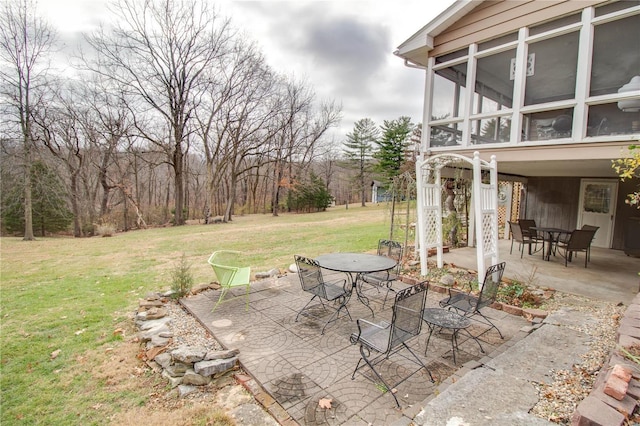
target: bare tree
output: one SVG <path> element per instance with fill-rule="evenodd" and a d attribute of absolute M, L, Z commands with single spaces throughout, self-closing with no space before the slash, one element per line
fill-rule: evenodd
<path fill-rule="evenodd" d="M 273 215 L 278 216 L 279 193 L 282 177 L 283 166 L 287 167 L 287 177 L 291 185 L 296 179 L 296 175 L 301 178 L 308 175 L 311 170 L 308 166 L 318 158 L 320 144 L 328 129 L 336 125 L 340 119 L 340 108 L 333 103 L 325 103 L 320 105 L 317 110 L 314 104 L 315 96 L 307 87 L 290 82 L 287 85 L 287 107 L 285 111 L 287 118 L 280 132 L 282 136 L 282 142 L 276 153 L 285 154 L 276 161 L 276 170 L 280 173 L 274 181 L 273 203 Z"/>
<path fill-rule="evenodd" d="M 86 114 L 80 115 L 80 123 L 87 141 L 95 153 L 90 160 L 93 166 L 97 171 L 99 184 L 102 191 L 101 196 L 99 215 L 103 217 L 108 214 L 108 205 L 111 189 L 123 187 L 121 182 L 113 182 L 110 178 L 109 173 L 110 165 L 119 157 L 115 155 L 128 134 L 133 131 L 133 120 L 124 88 L 110 86 L 98 78 L 85 82 L 83 89 L 82 103 L 86 105 Z M 92 197 L 92 203 L 96 198 Z"/>
<path fill-rule="evenodd" d="M 204 74 L 220 55 L 224 55 L 228 40 L 232 37 L 228 21 L 221 21 L 214 12 L 209 2 L 194 0 L 179 1 L 175 0 L 118 0 L 114 8 L 119 21 L 109 33 L 103 29 L 88 38 L 88 42 L 96 51 L 95 59 L 87 63 L 91 69 L 129 88 L 149 108 L 166 122 L 170 132 L 169 138 L 153 138 L 152 143 L 170 145 L 170 161 L 174 174 L 174 192 L 175 224 L 180 225 L 184 223 L 183 210 L 185 198 L 184 189 L 184 160 L 185 146 L 190 130 L 189 124 L 199 103 L 201 93 L 209 83 Z"/>
<path fill-rule="evenodd" d="M 262 54 L 258 52 L 254 44 L 247 44 L 239 40 L 233 47 L 230 55 L 219 62 L 215 75 L 209 75 L 211 83 L 206 101 L 198 112 L 198 134 L 202 138 L 207 170 L 207 186 L 209 190 L 209 207 L 214 208 L 214 199 L 219 193 L 221 188 L 225 188 L 224 195 L 224 209 L 221 213 L 224 221 L 230 221 L 236 199 L 236 189 L 242 175 L 248 171 L 259 166 L 259 159 L 265 143 L 275 131 L 272 125 L 278 110 L 275 82 L 276 78 L 266 64 Z"/>
<path fill-rule="evenodd" d="M 51 154 L 63 164 L 68 175 L 69 198 L 73 215 L 74 237 L 82 237 L 82 218 L 80 206 L 82 196 L 80 189 L 80 174 L 85 164 L 87 151 L 86 140 L 81 128 L 80 117 L 86 113 L 81 106 L 76 88 L 71 84 L 67 89 L 62 91 L 57 98 L 57 104 L 51 105 L 46 109 L 39 110 L 37 115 L 33 115 L 33 121 L 39 133 L 38 138 L 48 149 Z"/>
<path fill-rule="evenodd" d="M 48 23 L 36 15 L 35 5 L 31 0 L 3 1 L 0 12 L 0 60 L 2 64 L 0 71 L 1 80 L 0 95 L 5 98 L 11 114 L 15 116 L 19 125 L 23 149 L 22 157 L 24 168 L 24 215 L 25 221 L 24 240 L 34 240 L 32 209 L 32 187 L 31 176 L 32 154 L 34 147 L 33 122 L 32 117 L 36 108 L 42 108 L 43 91 L 46 86 L 46 78 L 49 68 L 48 56 L 55 42 L 56 35 Z"/>

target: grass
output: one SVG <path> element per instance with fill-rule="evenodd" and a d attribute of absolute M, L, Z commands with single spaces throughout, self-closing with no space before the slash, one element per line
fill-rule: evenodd
<path fill-rule="evenodd" d="M 183 256 L 190 263 L 195 285 L 212 281 L 213 273 L 206 261 L 211 252 L 218 249 L 242 250 L 254 272 L 278 267 L 284 269 L 292 263 L 294 253 L 313 257 L 325 252 L 346 251 L 364 252 L 375 249 L 379 238 L 387 237 L 389 232 L 389 213 L 385 206 L 351 207 L 347 210 L 338 208 L 315 214 L 252 215 L 237 217 L 231 223 L 151 229 L 118 234 L 110 238 L 41 238 L 32 242 L 6 237 L 0 239 L 0 349 L 1 424 L 103 424 L 114 415 L 146 404 L 150 397 L 149 391 L 129 386 L 111 387 L 109 374 L 100 367 L 114 356 L 112 350 L 119 345 L 133 331 L 131 318 L 139 298 L 151 291 L 168 290 L 171 286 L 171 274 Z M 157 380 L 136 372 L 139 380 Z"/>

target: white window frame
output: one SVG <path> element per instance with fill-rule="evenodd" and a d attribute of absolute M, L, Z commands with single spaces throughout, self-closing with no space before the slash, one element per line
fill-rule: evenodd
<path fill-rule="evenodd" d="M 603 24 L 640 14 L 640 6 L 635 6 L 598 17 L 595 16 L 595 7 L 591 6 L 582 10 L 581 18 L 578 22 L 530 36 L 528 27 L 519 28 L 517 40 L 479 51 L 476 43 L 469 45 L 467 54 L 448 61 L 436 64 L 434 57 L 429 58 L 425 83 L 425 104 L 423 120 L 426 130 L 423 135 L 422 150 L 443 151 L 461 150 L 481 146 L 472 144 L 472 122 L 502 117 L 511 119 L 510 141 L 482 144 L 482 148 L 568 144 L 626 140 L 634 135 L 621 135 L 587 136 L 588 106 L 616 102 L 620 100 L 640 98 L 640 94 L 632 92 L 589 96 L 593 51 L 594 27 Z M 567 34 L 578 31 L 578 51 L 576 84 L 573 99 L 524 106 L 526 64 L 529 44 Z M 473 114 L 473 100 L 474 96 L 477 59 L 515 48 L 516 52 L 515 76 L 512 108 L 486 113 Z M 435 71 L 461 64 L 467 62 L 465 105 L 461 116 L 440 120 L 431 120 Z M 573 108 L 573 119 L 571 137 L 557 139 L 534 141 L 522 141 L 522 129 L 525 124 L 525 115 L 544 111 L 549 111 Z M 444 147 L 429 147 L 432 126 L 458 124 L 463 132 L 460 145 Z"/>

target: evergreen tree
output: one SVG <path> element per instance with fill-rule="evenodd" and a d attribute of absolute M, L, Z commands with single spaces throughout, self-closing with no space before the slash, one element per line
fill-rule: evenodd
<path fill-rule="evenodd" d="M 61 180 L 57 174 L 45 164 L 41 162 L 33 162 L 31 169 L 33 221 L 34 233 L 44 236 L 46 232 L 52 233 L 67 230 L 72 221 L 73 216 L 66 203 L 67 193 Z M 24 198 L 23 183 L 15 182 L 8 191 L 3 191 L 2 198 L 2 227 L 9 232 L 16 232 L 24 229 Z"/>
<path fill-rule="evenodd" d="M 403 116 L 396 120 L 385 120 L 382 126 L 382 137 L 376 141 L 378 148 L 373 157 L 378 160 L 375 170 L 387 178 L 388 183 L 401 173 L 402 166 L 406 159 L 405 154 L 410 142 L 411 135 L 415 126 L 409 117 Z"/>
<path fill-rule="evenodd" d="M 344 152 L 350 167 L 356 170 L 356 179 L 361 196 L 361 202 L 363 207 L 365 206 L 367 185 L 366 185 L 368 174 L 370 173 L 373 144 L 377 142 L 379 135 L 379 129 L 370 118 L 365 118 L 356 122 L 353 131 L 347 134 L 347 139 L 344 144 L 345 148 Z"/>
<path fill-rule="evenodd" d="M 304 182 L 298 182 L 290 193 L 290 208 L 297 211 L 324 211 L 332 202 L 333 198 L 329 192 L 324 181 L 319 177 L 315 173 L 311 172 L 309 178 Z"/>

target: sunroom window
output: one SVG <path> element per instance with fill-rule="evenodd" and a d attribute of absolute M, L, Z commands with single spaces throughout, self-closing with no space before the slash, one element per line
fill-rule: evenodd
<path fill-rule="evenodd" d="M 640 25 L 639 0 L 631 0 L 610 3 L 566 16 L 488 40 L 478 40 L 477 44 L 435 58 L 430 67 L 432 74 L 429 132 L 429 147 L 465 147 L 484 144 L 517 144 L 521 142 L 533 145 L 547 141 L 561 144 L 587 142 L 592 138 L 616 140 L 640 133 Z M 474 84 L 467 85 L 468 72 L 475 76 Z"/>
<path fill-rule="evenodd" d="M 475 145 L 480 144 L 510 142 L 511 119 L 507 116 L 502 116 L 493 118 L 472 121 L 471 143 Z"/>
<path fill-rule="evenodd" d="M 603 102 L 588 106 L 588 119 L 586 135 L 592 137 L 640 133 L 640 14 L 629 17 L 595 26 L 594 30 L 593 53 L 590 86 L 590 97 L 602 97 L 610 101 L 612 95 L 623 95 L 635 92 L 639 97 L 628 99 L 619 99 L 615 102 Z"/>
<path fill-rule="evenodd" d="M 594 30 L 593 55 L 591 77 L 590 96 L 594 96 L 613 93 L 617 93 L 622 86 L 628 83 L 636 75 L 640 75 L 640 14 L 630 17 L 595 26 Z"/>
<path fill-rule="evenodd" d="M 523 141 L 537 141 L 570 138 L 571 134 L 573 118 L 573 108 L 538 112 L 524 115 Z"/>
<path fill-rule="evenodd" d="M 478 58 L 477 62 L 476 79 L 473 110 L 473 114 L 494 112 L 512 108 L 513 99 L 514 77 L 512 71 L 512 61 L 516 55 L 515 48 L 510 50 L 489 56 Z"/>
<path fill-rule="evenodd" d="M 578 32 L 569 33 L 529 44 L 528 55 L 529 59 L 526 82 L 524 105 L 532 105 L 570 99 L 575 99 L 575 90 L 577 70 L 578 46 Z"/>
<path fill-rule="evenodd" d="M 466 88 L 466 76 L 467 62 L 442 69 L 435 72 L 433 87 L 433 102 L 432 119 L 437 120 L 462 116 L 465 104 Z"/>

